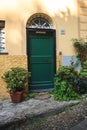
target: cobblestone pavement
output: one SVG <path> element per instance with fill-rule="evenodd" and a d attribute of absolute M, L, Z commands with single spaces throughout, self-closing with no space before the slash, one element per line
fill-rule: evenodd
<path fill-rule="evenodd" d="M 75 106 L 67 108 L 66 110 L 58 114 L 52 115 L 47 118 L 43 121 L 42 120 L 42 124 L 40 121 L 40 124 L 35 126 L 33 124 L 32 129 L 30 125 L 30 128 L 28 122 L 26 123 L 26 127 L 27 129 L 24 130 L 87 130 L 87 101 L 84 102 L 82 104 L 82 102 L 79 104 Z M 24 128 L 25 127 L 25 124 L 24 127 L 22 126 L 21 128 Z M 22 130 L 24 129 L 20 129 Z"/>

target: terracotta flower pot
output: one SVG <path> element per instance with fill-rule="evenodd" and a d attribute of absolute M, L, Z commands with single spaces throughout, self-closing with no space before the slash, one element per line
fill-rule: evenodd
<path fill-rule="evenodd" d="M 19 91 L 18 92 L 14 92 L 10 91 L 9 93 L 11 98 L 11 101 L 14 103 L 18 103 L 22 101 L 22 98 L 23 92 Z"/>

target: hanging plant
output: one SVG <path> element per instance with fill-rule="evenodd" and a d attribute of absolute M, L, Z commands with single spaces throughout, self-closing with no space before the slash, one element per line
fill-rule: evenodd
<path fill-rule="evenodd" d="M 72 39 L 73 45 L 76 49 L 77 53 L 77 59 L 82 62 L 80 63 L 83 64 L 83 62 L 87 61 L 87 42 L 83 39 Z"/>

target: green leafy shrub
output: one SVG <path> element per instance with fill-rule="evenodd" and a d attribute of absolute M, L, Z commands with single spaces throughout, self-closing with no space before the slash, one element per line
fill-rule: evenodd
<path fill-rule="evenodd" d="M 59 81 L 65 81 L 69 84 L 73 85 L 76 79 L 77 73 L 77 71 L 75 71 L 74 66 L 61 66 L 58 70 L 56 76 L 57 77 L 61 80 Z"/>
<path fill-rule="evenodd" d="M 80 94 L 86 94 L 87 92 L 87 61 L 85 62 L 84 62 L 80 72 L 76 81 L 75 87 L 76 91 Z"/>
<path fill-rule="evenodd" d="M 56 90 L 54 90 L 53 95 L 54 95 L 54 97 L 56 100 L 64 100 L 64 101 L 75 100 L 75 99 L 79 99 L 80 98 L 79 95 L 73 89 L 72 85 L 67 86 L 67 82 L 66 81 L 63 81 L 61 82 L 56 86 L 57 89 Z M 59 86 L 58 86 L 59 85 Z M 58 87 L 58 88 L 57 88 Z"/>
<path fill-rule="evenodd" d="M 75 71 L 73 66 L 61 66 L 58 70 L 56 76 L 54 80 L 55 90 L 53 92 L 54 98 L 57 100 L 67 100 L 65 101 L 78 99 L 81 97 L 74 91 L 74 87 L 73 86 L 76 80 L 76 78 L 77 72 Z"/>
<path fill-rule="evenodd" d="M 73 45 L 76 49 L 77 53 L 77 59 L 78 59 L 76 64 L 78 65 L 78 64 L 80 60 L 82 65 L 84 61 L 85 62 L 87 59 L 87 54 L 86 56 L 87 50 L 87 41 L 86 43 L 84 39 L 72 39 Z"/>
<path fill-rule="evenodd" d="M 13 92 L 20 91 L 24 89 L 24 88 L 28 86 L 28 80 L 30 76 L 30 74 L 26 69 L 19 67 L 14 67 L 4 73 L 2 77 L 3 79 L 7 84 L 7 89 L 11 90 Z"/>

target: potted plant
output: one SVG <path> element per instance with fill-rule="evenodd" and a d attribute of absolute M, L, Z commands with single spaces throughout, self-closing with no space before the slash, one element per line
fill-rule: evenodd
<path fill-rule="evenodd" d="M 4 73 L 2 77 L 3 79 L 7 84 L 7 88 L 9 91 L 9 93 L 11 97 L 11 99 L 13 103 L 17 103 L 22 101 L 22 97 L 24 89 L 28 86 L 28 80 L 30 76 L 30 73 L 25 69 L 21 67 L 14 67 Z"/>

